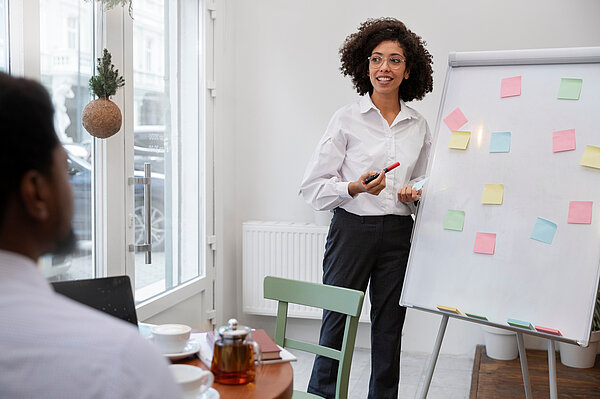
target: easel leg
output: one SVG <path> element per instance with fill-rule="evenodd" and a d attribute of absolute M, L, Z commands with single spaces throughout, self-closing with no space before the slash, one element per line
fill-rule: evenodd
<path fill-rule="evenodd" d="M 517 339 L 519 352 L 519 356 L 521 364 L 526 399 L 533 399 L 532 392 L 530 382 L 527 362 L 525 346 L 524 345 L 523 334 L 517 331 Z"/>
<path fill-rule="evenodd" d="M 442 321 L 441 321 L 433 352 L 431 356 L 430 361 L 428 367 L 427 373 L 422 390 L 420 398 L 422 399 L 426 399 L 432 378 L 435 367 L 439 354 L 440 349 L 447 325 L 449 319 L 449 315 L 443 315 Z"/>
<path fill-rule="evenodd" d="M 549 373 L 549 377 L 550 399 L 558 399 L 557 387 L 556 370 L 556 361 L 555 344 L 553 340 L 549 339 L 548 342 L 548 355 Z"/>

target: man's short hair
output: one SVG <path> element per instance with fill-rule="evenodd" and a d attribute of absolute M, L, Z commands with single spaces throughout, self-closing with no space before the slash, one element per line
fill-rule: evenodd
<path fill-rule="evenodd" d="M 47 91 L 38 83 L 31 80 L 16 78 L 0 72 L 0 143 L 0 207 L 0 224 L 2 222 L 8 198 L 17 190 L 23 176 L 27 171 L 34 170 L 49 176 L 52 165 L 54 148 L 60 143 L 54 129 L 53 122 L 53 106 Z"/>

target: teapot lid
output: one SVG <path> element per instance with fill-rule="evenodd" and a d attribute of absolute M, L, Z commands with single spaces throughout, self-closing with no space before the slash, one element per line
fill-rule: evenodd
<path fill-rule="evenodd" d="M 233 318 L 228 320 L 228 325 L 220 327 L 218 330 L 219 336 L 220 334 L 221 339 L 237 341 L 238 340 L 244 340 L 250 332 L 250 328 L 246 326 L 238 325 L 238 321 Z"/>

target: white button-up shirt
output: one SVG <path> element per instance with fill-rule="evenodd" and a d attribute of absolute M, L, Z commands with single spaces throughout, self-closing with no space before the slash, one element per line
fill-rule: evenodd
<path fill-rule="evenodd" d="M 394 214 L 399 215 L 409 215 L 415 210 L 412 205 L 398 201 L 397 193 L 404 185 L 411 185 L 423 178 L 426 171 L 429 152 L 431 145 L 431 136 L 427 122 L 419 113 L 401 101 L 401 110 L 390 126 L 372 101 L 369 95 L 363 95 L 359 100 L 340 109 L 334 114 L 307 167 L 301 185 L 301 191 L 305 200 L 316 210 L 329 210 L 340 207 L 347 211 L 361 216 Z M 348 184 L 359 179 L 362 174 L 372 170 L 379 171 L 398 161 L 400 166 L 386 174 L 386 188 L 377 196 L 366 193 L 360 193 L 353 198 L 348 192 Z"/>
<path fill-rule="evenodd" d="M 91 399 L 129 399 L 133 398 L 160 399 L 175 399 L 181 397 L 181 393 L 168 368 L 166 359 L 159 353 L 152 343 L 142 338 L 135 326 L 56 294 L 41 274 L 34 262 L 18 254 L 0 250 L 0 398 Z"/>

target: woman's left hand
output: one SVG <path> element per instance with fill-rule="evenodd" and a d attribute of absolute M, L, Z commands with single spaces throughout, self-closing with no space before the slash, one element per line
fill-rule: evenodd
<path fill-rule="evenodd" d="M 416 190 L 411 186 L 403 186 L 398 192 L 398 200 L 401 202 L 407 203 L 412 202 L 419 200 L 421 196 L 422 190 Z"/>

